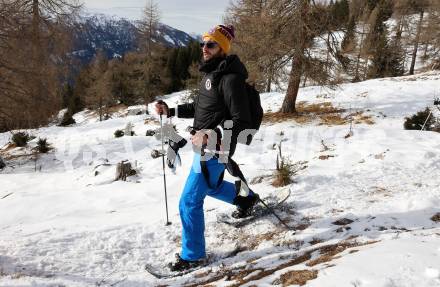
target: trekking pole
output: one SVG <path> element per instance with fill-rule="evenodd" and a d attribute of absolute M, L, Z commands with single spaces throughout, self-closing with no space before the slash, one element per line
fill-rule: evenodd
<path fill-rule="evenodd" d="M 432 112 L 430 109 L 430 111 L 427 118 L 426 119 L 422 127 L 421 131 L 423 131 L 430 117 L 431 117 Z"/>
<path fill-rule="evenodd" d="M 170 223 L 168 213 L 167 192 L 166 177 L 165 160 L 164 141 L 163 129 L 162 112 L 160 115 L 161 137 L 161 146 L 162 150 L 161 150 L 163 166 L 163 171 L 164 189 L 165 196 L 166 214 L 166 226 L 167 226 L 171 225 L 171 221 Z"/>
<path fill-rule="evenodd" d="M 265 208 L 277 218 L 279 222 L 285 226 L 288 230 L 293 230 L 295 229 L 291 227 L 277 215 L 273 209 L 274 208 L 269 207 L 260 197 L 259 199 L 260 203 L 262 203 Z"/>

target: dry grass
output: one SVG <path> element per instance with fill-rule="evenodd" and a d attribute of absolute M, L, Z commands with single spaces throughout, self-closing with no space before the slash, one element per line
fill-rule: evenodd
<path fill-rule="evenodd" d="M 23 158 L 26 160 L 30 160 L 35 158 L 39 153 L 35 151 L 30 152 L 32 153 L 16 154 L 6 154 L 8 153 L 2 154 L 2 156 L 4 159 L 9 161 L 16 160 Z"/>
<path fill-rule="evenodd" d="M 123 104 L 120 104 L 109 107 L 108 109 L 103 109 L 103 116 L 104 118 L 106 113 L 107 114 L 111 117 L 115 115 L 118 115 L 123 113 L 127 108 L 127 106 Z M 89 110 L 86 115 L 87 120 L 88 119 L 95 118 L 99 118 L 99 110 L 97 109 L 95 110 Z"/>
<path fill-rule="evenodd" d="M 292 177 L 294 173 L 291 165 L 287 163 L 282 167 L 277 170 L 276 170 L 272 184 L 275 187 L 283 187 L 288 185 L 292 183 L 293 182 L 291 178 Z"/>
<path fill-rule="evenodd" d="M 371 191 L 370 190 L 369 195 L 375 195 L 387 197 L 392 197 L 393 192 L 390 190 L 386 188 L 378 186 L 373 186 L 374 190 Z"/>
<path fill-rule="evenodd" d="M 301 223 L 297 225 L 294 226 L 295 230 L 304 230 L 311 226 L 311 225 L 310 221 L 309 223 Z"/>
<path fill-rule="evenodd" d="M 348 225 L 354 222 L 353 220 L 347 218 L 344 218 L 337 220 L 331 223 L 334 225 L 343 226 Z"/>
<path fill-rule="evenodd" d="M 112 106 L 108 108 L 108 112 L 111 114 L 118 113 L 120 113 L 128 108 L 129 107 L 123 104 L 117 104 L 119 105 Z"/>
<path fill-rule="evenodd" d="M 309 162 L 304 161 L 300 161 L 293 163 L 288 159 L 282 159 L 281 164 L 277 168 L 274 173 L 273 177 L 274 177 L 272 182 L 271 184 L 275 187 L 283 187 L 295 182 L 292 179 L 293 175 L 294 176 L 299 172 L 307 168 L 307 163 Z"/>
<path fill-rule="evenodd" d="M 14 143 L 9 143 L 5 145 L 0 151 L 0 153 L 3 152 L 7 152 L 11 150 L 16 148 L 18 146 Z"/>
<path fill-rule="evenodd" d="M 308 243 L 311 245 L 315 245 L 323 242 L 323 240 L 315 237 Z"/>
<path fill-rule="evenodd" d="M 239 233 L 237 240 L 237 241 L 246 243 L 246 248 L 243 248 L 242 252 L 243 251 L 252 250 L 257 248 L 260 244 L 266 241 L 270 241 L 275 239 L 275 237 L 280 233 L 277 229 L 272 231 L 256 235 L 248 235 L 250 234 Z"/>
<path fill-rule="evenodd" d="M 368 115 L 365 115 L 361 112 L 359 112 L 354 115 L 354 123 L 356 124 L 360 124 L 364 123 L 370 125 L 374 125 L 375 123 L 373 119 L 372 120 L 372 116 Z"/>
<path fill-rule="evenodd" d="M 365 243 L 359 243 L 355 241 L 353 242 L 346 241 L 341 243 L 330 245 L 324 246 L 317 249 L 318 252 L 319 250 L 320 255 L 318 258 L 311 260 L 310 261 L 306 263 L 306 266 L 312 267 L 317 265 L 320 264 L 329 262 L 333 260 L 342 257 L 337 255 L 341 253 L 348 249 L 355 247 L 363 246 L 373 244 L 379 242 L 377 241 L 372 241 Z M 356 252 L 358 251 L 357 249 Z"/>
<path fill-rule="evenodd" d="M 294 266 L 305 263 L 306 261 L 306 266 L 312 267 L 322 263 L 325 263 L 337 258 L 337 255 L 350 248 L 355 247 L 363 246 L 375 243 L 379 241 L 373 241 L 361 243 L 352 240 L 356 237 L 351 237 L 337 244 L 326 245 L 312 249 L 297 257 L 291 259 L 281 264 L 270 269 L 252 268 L 248 265 L 234 268 L 235 269 L 223 269 L 212 277 L 208 278 L 204 281 L 194 282 L 189 285 L 185 285 L 188 287 L 205 286 L 221 280 L 231 281 L 232 285 L 227 285 L 237 287 L 251 282 L 256 281 L 271 275 L 278 271 Z M 309 280 L 315 279 L 319 271 L 311 270 L 300 270 L 298 271 L 291 271 L 282 275 L 274 283 L 286 286 L 293 284 L 303 285 Z M 317 258 L 312 260 L 312 254 L 317 253 L 321 255 Z M 351 253 L 357 252 L 359 250 L 353 250 Z M 280 258 L 284 260 L 287 259 L 286 257 Z"/>
<path fill-rule="evenodd" d="M 340 114 L 328 114 L 320 116 L 321 121 L 320 125 L 334 126 L 337 125 L 344 125 L 348 123 L 348 119 L 346 117 L 342 117 L 342 115 Z"/>
<path fill-rule="evenodd" d="M 145 118 L 144 124 L 147 125 L 160 125 L 160 122 L 159 121 L 155 119 L 147 118 L 146 120 Z"/>
<path fill-rule="evenodd" d="M 308 104 L 305 102 L 299 102 L 296 107 L 297 112 L 293 114 L 287 114 L 278 112 L 272 113 L 266 113 L 263 118 L 263 122 L 274 123 L 278 123 L 286 121 L 293 120 L 299 124 L 303 124 L 318 120 L 320 121 L 320 125 L 325 125 L 332 126 L 349 124 L 351 120 L 356 124 L 360 124 L 364 123 L 370 125 L 375 124 L 371 116 L 365 115 L 361 112 L 356 112 L 345 116 L 342 114 L 346 112 L 345 109 L 334 107 L 331 102 L 325 102 L 313 104 Z"/>
<path fill-rule="evenodd" d="M 321 254 L 318 258 L 311 260 L 307 263 L 306 262 L 306 266 L 310 267 L 315 266 L 319 264 L 329 262 L 337 258 L 336 256 L 341 253 L 347 249 L 357 245 L 348 245 L 343 244 L 339 245 L 329 246 L 328 250 L 320 250 Z"/>
<path fill-rule="evenodd" d="M 322 155 L 318 157 L 320 158 L 318 159 L 323 160 L 328 160 L 330 158 L 336 157 L 333 155 Z"/>
<path fill-rule="evenodd" d="M 310 280 L 316 279 L 318 275 L 318 271 L 316 270 L 293 270 L 295 271 L 290 271 L 282 275 L 281 274 L 280 280 L 282 284 L 282 286 L 298 285 L 302 286 L 304 285 Z"/>
<path fill-rule="evenodd" d="M 313 104 L 307 104 L 307 102 L 299 102 L 297 106 L 297 112 L 300 113 L 304 113 L 320 115 L 325 114 L 332 114 L 345 112 L 345 110 L 343 109 L 334 107 L 331 102 L 325 102 Z"/>

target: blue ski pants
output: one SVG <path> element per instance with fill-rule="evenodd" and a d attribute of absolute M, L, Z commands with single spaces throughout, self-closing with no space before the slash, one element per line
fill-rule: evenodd
<path fill-rule="evenodd" d="M 235 184 L 223 180 L 219 184 L 219 180 L 225 170 L 225 165 L 216 158 L 212 158 L 206 163 L 209 174 L 210 188 L 201 170 L 200 158 L 200 154 L 195 153 L 192 166 L 181 196 L 179 204 L 179 209 L 182 226 L 182 250 L 180 255 L 183 260 L 193 261 L 201 259 L 206 256 L 204 231 L 205 227 L 203 206 L 204 200 L 207 195 L 222 201 L 232 204 L 236 195 Z"/>

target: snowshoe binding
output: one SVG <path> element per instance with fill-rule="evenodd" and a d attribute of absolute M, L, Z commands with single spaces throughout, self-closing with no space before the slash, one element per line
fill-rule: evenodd
<path fill-rule="evenodd" d="M 168 264 L 170 271 L 175 272 L 182 272 L 194 269 L 204 264 L 204 260 L 190 261 L 182 259 L 178 253 L 175 254 L 176 260 L 177 261 Z"/>

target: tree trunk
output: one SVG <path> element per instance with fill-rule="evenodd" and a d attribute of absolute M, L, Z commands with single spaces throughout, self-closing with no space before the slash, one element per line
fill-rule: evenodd
<path fill-rule="evenodd" d="M 116 181 L 120 180 L 125 181 L 127 180 L 127 177 L 132 176 L 136 174 L 136 171 L 132 169 L 132 167 L 131 163 L 126 161 L 123 161 L 117 164 L 117 166 L 115 180 Z"/>
<path fill-rule="evenodd" d="M 43 94 L 43 89 L 41 75 L 41 69 L 44 69 L 41 43 L 40 26 L 40 21 L 39 0 L 33 0 L 32 5 L 32 64 L 31 62 L 32 72 L 30 82 L 31 82 L 32 106 L 32 113 L 35 115 L 31 116 L 33 121 L 37 121 L 35 122 L 40 125 L 39 118 L 44 118 L 45 115 L 39 114 L 42 110 L 43 102 L 42 98 Z"/>
<path fill-rule="evenodd" d="M 303 73 L 304 63 L 304 54 L 309 36 L 308 32 L 308 28 L 306 22 L 308 17 L 307 16 L 309 8 L 309 2 L 302 0 L 300 4 L 299 10 L 300 14 L 298 19 L 300 27 L 298 35 L 299 42 L 294 49 L 294 57 L 289 77 L 288 89 L 285 97 L 280 111 L 283 113 L 296 113 L 296 101 L 298 94 L 301 82 L 301 77 Z"/>
<path fill-rule="evenodd" d="M 429 44 L 427 41 L 424 46 L 424 49 L 423 58 L 426 59 L 428 51 Z"/>
<path fill-rule="evenodd" d="M 326 63 L 326 71 L 328 74 L 328 72 L 330 65 L 330 49 L 327 48 Z M 328 32 L 327 37 L 327 45 L 329 45 L 330 41 L 330 32 Z"/>
<path fill-rule="evenodd" d="M 282 113 L 296 113 L 296 101 L 299 90 L 301 80 L 302 68 L 302 61 L 300 57 L 296 57 L 293 62 L 289 78 L 289 82 L 287 92 L 282 105 L 281 110 Z"/>
<path fill-rule="evenodd" d="M 417 56 L 418 48 L 422 26 L 423 19 L 424 15 L 424 11 L 422 10 L 420 13 L 419 17 L 419 21 L 417 27 L 417 32 L 415 40 L 413 52 L 412 56 L 412 60 L 410 69 L 409 74 L 412 75 L 414 74 L 415 65 Z"/>
<path fill-rule="evenodd" d="M 302 87 L 306 87 L 307 82 L 308 78 L 308 77 L 307 73 L 304 77 L 304 78 L 303 82 Z"/>
<path fill-rule="evenodd" d="M 102 122 L 103 120 L 103 100 L 101 96 L 99 96 L 99 121 Z"/>
<path fill-rule="evenodd" d="M 360 80 L 359 72 L 360 66 L 360 61 L 362 50 L 363 50 L 364 42 L 365 24 L 363 24 L 362 29 L 360 44 L 356 62 L 355 76 L 354 77 L 353 82 L 359 82 Z"/>
<path fill-rule="evenodd" d="M 269 70 L 268 79 L 267 79 L 265 92 L 269 93 L 270 91 L 271 93 L 271 88 L 273 77 L 273 66 L 272 64 L 269 68 Z"/>

